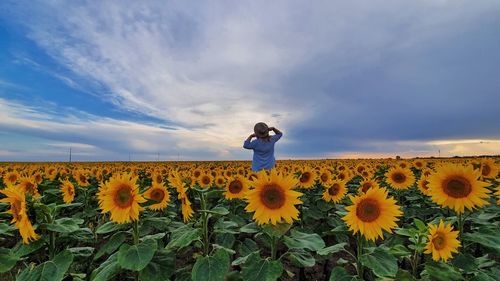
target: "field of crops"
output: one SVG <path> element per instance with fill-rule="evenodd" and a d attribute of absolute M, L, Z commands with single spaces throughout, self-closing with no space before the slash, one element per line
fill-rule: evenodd
<path fill-rule="evenodd" d="M 179 162 L 73 163 L 0 163 L 0 280 L 193 280 L 197 281 L 242 280 L 268 281 L 285 280 L 500 280 L 499 162 L 499 158 L 453 158 L 455 159 L 278 161 L 276 168 L 269 172 L 251 173 L 249 162 Z"/>

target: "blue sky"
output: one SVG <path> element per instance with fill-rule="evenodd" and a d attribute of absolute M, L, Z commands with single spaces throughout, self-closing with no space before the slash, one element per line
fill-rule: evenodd
<path fill-rule="evenodd" d="M 443 156 L 500 153 L 500 1 L 316 1 L 312 4 L 301 1 L 204 1 L 194 3 L 186 1 L 2 1 L 0 5 L 0 161 L 65 161 L 71 146 L 75 161 L 125 160 L 148 160 L 168 160 L 251 159 L 251 152 L 242 149 L 242 142 L 251 132 L 254 123 L 264 121 L 285 131 L 275 150 L 279 159 L 300 158 L 427 156 Z"/>

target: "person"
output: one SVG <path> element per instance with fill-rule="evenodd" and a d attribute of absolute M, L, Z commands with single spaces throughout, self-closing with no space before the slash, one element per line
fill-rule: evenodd
<path fill-rule="evenodd" d="M 254 125 L 254 133 L 249 136 L 244 142 L 243 147 L 246 149 L 250 149 L 254 151 L 253 155 L 252 166 L 252 171 L 256 172 L 264 169 L 268 170 L 272 169 L 275 165 L 274 148 L 275 143 L 282 137 L 283 133 L 275 127 L 268 127 L 264 122 L 260 122 Z M 274 135 L 270 136 L 269 134 L 270 130 L 274 132 Z M 255 136 L 256 139 L 252 141 Z"/>

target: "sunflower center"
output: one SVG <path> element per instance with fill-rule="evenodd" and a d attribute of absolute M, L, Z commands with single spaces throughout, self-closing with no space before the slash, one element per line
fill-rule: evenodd
<path fill-rule="evenodd" d="M 422 183 L 422 188 L 426 190 L 429 188 L 428 185 L 429 182 L 426 180 L 425 179 Z"/>
<path fill-rule="evenodd" d="M 12 182 L 13 182 L 17 181 L 17 177 L 15 175 L 11 175 L 10 177 L 9 175 L 9 181 Z"/>
<path fill-rule="evenodd" d="M 471 183 L 466 179 L 460 176 L 456 176 L 445 180 L 444 185 L 443 191 L 448 195 L 455 198 L 462 198 L 466 197 L 471 193 L 472 189 Z"/>
<path fill-rule="evenodd" d="M 364 222 L 371 222 L 377 219 L 380 215 L 380 208 L 378 202 L 373 199 L 364 199 L 360 202 L 359 202 L 357 207 L 356 210 L 356 214 L 358 218 Z"/>
<path fill-rule="evenodd" d="M 34 185 L 30 182 L 25 182 L 25 187 L 26 191 L 31 192 L 33 192 L 34 188 Z"/>
<path fill-rule="evenodd" d="M 162 181 L 162 176 L 161 175 L 157 175 L 156 177 L 156 181 L 157 183 L 161 183 Z"/>
<path fill-rule="evenodd" d="M 196 178 L 200 176 L 201 174 L 201 172 L 199 171 L 195 171 L 194 173 L 194 177 L 196 177 Z"/>
<path fill-rule="evenodd" d="M 82 183 L 85 183 L 86 181 L 86 177 L 82 175 L 79 177 L 79 178 Z"/>
<path fill-rule="evenodd" d="M 285 203 L 285 194 L 281 187 L 275 184 L 268 184 L 270 185 L 265 185 L 263 189 L 260 194 L 261 200 L 261 201 L 267 208 L 272 209 L 278 209 L 282 207 Z"/>
<path fill-rule="evenodd" d="M 303 183 L 309 182 L 308 181 L 310 178 L 310 173 L 308 172 L 306 172 L 302 174 L 300 178 L 300 182 Z"/>
<path fill-rule="evenodd" d="M 118 190 L 115 195 L 114 200 L 116 204 L 117 205 L 122 208 L 125 208 L 131 206 L 133 201 L 133 196 L 131 191 L 131 187 L 127 185 L 122 185 Z"/>
<path fill-rule="evenodd" d="M 338 175 L 338 177 L 340 180 L 344 180 L 346 176 L 344 176 L 346 175 L 342 173 Z"/>
<path fill-rule="evenodd" d="M 67 192 L 69 196 L 73 196 L 74 195 L 74 191 L 72 187 L 70 186 L 68 186 L 67 191 Z"/>
<path fill-rule="evenodd" d="M 224 182 L 225 181 L 221 178 L 219 178 L 218 180 L 217 178 L 217 183 L 218 185 L 222 185 Z"/>
<path fill-rule="evenodd" d="M 490 174 L 491 170 L 490 166 L 486 164 L 483 164 L 482 170 L 481 172 L 483 176 L 488 176 Z"/>
<path fill-rule="evenodd" d="M 437 250 L 441 250 L 445 248 L 446 246 L 446 240 L 443 234 L 439 233 L 432 239 L 432 243 L 433 243 L 435 249 Z"/>
<path fill-rule="evenodd" d="M 406 178 L 407 177 L 403 174 L 398 172 L 393 174 L 392 175 L 391 177 L 393 181 L 397 183 L 401 183 L 405 182 Z"/>
<path fill-rule="evenodd" d="M 369 182 L 367 182 L 362 185 L 362 189 L 361 190 L 366 193 L 372 186 L 373 185 Z"/>
<path fill-rule="evenodd" d="M 334 196 L 338 194 L 340 190 L 340 185 L 338 183 L 334 183 L 328 190 L 328 192 L 330 196 Z"/>
<path fill-rule="evenodd" d="M 154 189 L 151 193 L 151 199 L 156 201 L 160 202 L 164 199 L 165 195 L 164 191 L 160 189 Z"/>
<path fill-rule="evenodd" d="M 320 179 L 321 177 L 321 181 L 325 182 L 328 181 L 328 174 L 326 173 L 322 173 Z"/>
<path fill-rule="evenodd" d="M 22 217 L 21 213 L 22 209 L 21 205 L 21 201 L 17 201 L 17 200 L 11 204 L 11 208 L 12 214 L 15 220 L 17 221 L 21 221 Z"/>
<path fill-rule="evenodd" d="M 204 185 L 208 185 L 210 182 L 210 178 L 206 176 L 205 175 L 202 179 L 202 184 Z"/>
<path fill-rule="evenodd" d="M 240 193 L 243 187 L 241 181 L 239 180 L 235 180 L 230 183 L 228 188 L 231 193 L 236 194 Z"/>

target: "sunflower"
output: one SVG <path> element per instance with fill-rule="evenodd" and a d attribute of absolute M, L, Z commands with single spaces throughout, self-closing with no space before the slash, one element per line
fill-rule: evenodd
<path fill-rule="evenodd" d="M 315 177 L 316 173 L 309 168 L 307 167 L 305 167 L 302 171 L 300 176 L 299 179 L 299 186 L 303 188 L 307 189 L 311 188 L 314 184 L 315 180 Z"/>
<path fill-rule="evenodd" d="M 419 190 L 420 190 L 422 194 L 429 196 L 429 184 L 428 177 L 423 175 L 422 175 L 418 182 L 417 181 L 417 186 Z"/>
<path fill-rule="evenodd" d="M 209 188 L 211 186 L 213 179 L 213 177 L 209 174 L 204 174 L 200 176 L 198 182 L 200 186 L 200 187 L 205 188 Z"/>
<path fill-rule="evenodd" d="M 32 176 L 24 175 L 19 178 L 19 185 L 17 185 L 21 188 L 24 193 L 28 193 L 33 196 L 38 197 L 40 196 L 40 193 L 38 191 L 38 186 L 35 180 Z"/>
<path fill-rule="evenodd" d="M 186 223 L 192 217 L 194 212 L 191 206 L 191 202 L 189 200 L 187 196 L 186 189 L 182 188 L 177 190 L 180 191 L 178 195 L 178 198 L 181 202 L 181 210 L 183 218 L 183 221 Z"/>
<path fill-rule="evenodd" d="M 326 168 L 324 168 L 320 170 L 318 176 L 319 176 L 319 180 L 322 185 L 325 186 L 329 185 L 329 184 L 333 177 L 331 171 Z"/>
<path fill-rule="evenodd" d="M 18 229 L 21 235 L 24 244 L 29 244 L 29 242 L 39 239 L 39 236 L 36 234 L 27 214 L 26 200 L 25 193 L 19 188 L 15 186 L 10 186 L 5 189 L 0 191 L 0 193 L 4 194 L 7 198 L 0 199 L 0 202 L 9 203 L 10 205 L 10 210 L 6 211 L 6 213 L 10 213 L 13 217 L 11 223 L 15 223 L 15 225 Z"/>
<path fill-rule="evenodd" d="M 88 182 L 88 177 L 84 171 L 77 170 L 73 175 L 73 177 L 77 183 L 80 187 L 85 187 L 90 185 L 89 180 Z"/>
<path fill-rule="evenodd" d="M 155 172 L 151 177 L 153 183 L 160 184 L 162 184 L 163 180 L 163 177 L 161 173 Z"/>
<path fill-rule="evenodd" d="M 143 193 L 143 197 L 146 199 L 151 200 L 156 202 L 158 202 L 147 207 L 150 209 L 153 210 L 161 210 L 167 207 L 167 206 L 170 201 L 170 195 L 168 191 L 163 184 L 159 183 L 153 182 L 152 187 L 147 190 L 147 191 Z"/>
<path fill-rule="evenodd" d="M 452 255 L 452 253 L 458 253 L 457 249 L 460 247 L 460 242 L 457 238 L 459 231 L 453 231 L 453 228 L 451 224 L 446 224 L 440 219 L 439 225 L 429 224 L 429 230 L 428 241 L 424 253 L 428 254 L 432 254 L 432 259 L 435 261 L 439 261 L 441 258 L 445 263 Z"/>
<path fill-rule="evenodd" d="M 387 179 L 387 183 L 392 187 L 395 189 L 408 189 L 415 182 L 415 178 L 413 172 L 408 168 L 394 167 L 388 170 L 385 175 Z"/>
<path fill-rule="evenodd" d="M 43 181 L 43 177 L 41 173 L 42 172 L 36 172 L 33 174 L 33 178 L 35 181 L 35 183 L 39 184 Z"/>
<path fill-rule="evenodd" d="M 499 204 L 500 206 L 500 185 L 496 187 L 496 190 L 495 194 L 497 198 L 497 204 Z"/>
<path fill-rule="evenodd" d="M 332 202 L 337 203 L 344 198 L 347 192 L 347 189 L 345 185 L 345 182 L 337 180 L 332 181 L 329 185 L 325 187 L 325 190 L 323 194 L 323 199 L 327 202 L 334 201 Z"/>
<path fill-rule="evenodd" d="M 70 204 L 74 199 L 75 195 L 75 188 L 73 184 L 68 180 L 66 180 L 62 182 L 62 184 L 60 190 L 63 195 L 63 200 L 66 204 Z"/>
<path fill-rule="evenodd" d="M 484 178 L 488 178 L 495 179 L 499 171 L 499 170 L 495 163 L 492 159 L 484 159 L 481 163 L 481 176 Z"/>
<path fill-rule="evenodd" d="M 136 184 L 137 176 L 133 176 L 129 174 L 117 174 L 112 176 L 108 181 L 101 185 L 102 193 L 99 197 L 100 201 L 99 204 L 101 207 L 103 213 L 111 212 L 111 220 L 117 223 L 127 223 L 131 221 L 135 221 L 139 219 L 139 212 L 144 209 L 138 204 L 146 202 L 146 201 L 139 192 L 138 184 Z"/>
<path fill-rule="evenodd" d="M 370 189 L 375 187 L 379 187 L 379 185 L 375 180 L 365 179 L 361 181 L 359 185 L 359 190 L 364 193 L 365 193 Z"/>
<path fill-rule="evenodd" d="M 429 193 L 432 200 L 440 206 L 452 208 L 458 213 L 464 213 L 464 207 L 472 211 L 475 207 L 480 207 L 489 203 L 484 199 L 489 197 L 488 193 L 491 192 L 486 188 L 489 184 L 479 180 L 481 173 L 479 170 L 474 170 L 472 165 L 465 166 L 458 164 L 445 164 L 437 167 L 436 172 L 429 176 Z"/>
<path fill-rule="evenodd" d="M 295 206 L 303 202 L 298 198 L 302 193 L 292 190 L 299 181 L 292 176 L 285 176 L 277 174 L 276 170 L 273 168 L 268 176 L 265 171 L 259 172 L 259 178 L 250 184 L 255 188 L 247 192 L 246 200 L 249 202 L 245 209 L 248 212 L 254 212 L 253 219 L 259 224 L 265 224 L 270 223 L 275 225 L 283 220 L 288 223 L 292 223 L 294 219 L 298 219 L 299 212 Z"/>
<path fill-rule="evenodd" d="M 355 234 L 359 231 L 366 239 L 375 241 L 378 237 L 383 238 L 382 230 L 385 230 L 391 233 L 393 228 L 397 227 L 396 221 L 403 214 L 396 202 L 392 197 L 388 197 L 388 191 L 384 188 L 379 188 L 375 187 L 368 190 L 366 193 L 355 196 L 349 196 L 353 204 L 345 208 L 348 212 L 348 214 L 342 218 L 353 232 Z"/>
<path fill-rule="evenodd" d="M 3 182 L 7 185 L 15 185 L 18 181 L 20 177 L 19 173 L 15 171 L 13 171 L 5 174 L 3 178 Z"/>
<path fill-rule="evenodd" d="M 225 198 L 230 200 L 233 199 L 240 199 L 244 198 L 249 189 L 249 184 L 247 179 L 243 176 L 238 175 L 238 176 L 233 177 L 228 180 L 226 185 L 224 194 Z"/>

